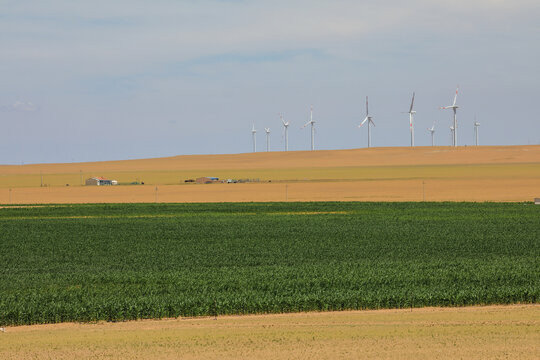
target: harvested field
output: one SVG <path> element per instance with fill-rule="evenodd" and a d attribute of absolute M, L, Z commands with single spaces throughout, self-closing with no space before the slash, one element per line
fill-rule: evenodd
<path fill-rule="evenodd" d="M 511 305 L 503 306 L 454 308 L 434 308 L 391 310 L 288 314 L 282 315 L 228 316 L 215 318 L 152 320 L 118 323 L 76 324 L 70 323 L 47 325 L 8 327 L 5 333 L 0 333 L 0 358 L 7 359 L 53 358 L 58 359 L 87 359 L 114 358 L 137 359 L 236 359 L 240 358 L 305 359 L 348 359 L 353 358 L 376 359 L 444 359 L 457 358 L 480 359 L 540 359 L 540 307 L 536 305 Z"/>
<path fill-rule="evenodd" d="M 485 201 L 508 202 L 531 201 L 540 194 L 540 177 L 538 178 L 510 178 L 506 179 L 494 178 L 470 179 L 392 180 L 338 181 L 290 183 L 215 184 L 203 185 L 164 185 L 154 186 L 77 187 L 61 187 L 0 189 L 0 203 L 9 204 L 116 203 L 181 202 L 252 202 L 299 201 L 468 201 L 481 202 Z"/>
<path fill-rule="evenodd" d="M 455 149 L 446 147 L 382 148 L 304 152 L 279 152 L 247 154 L 182 156 L 154 159 L 68 164 L 43 164 L 16 166 L 0 166 L 0 203 L 25 204 L 49 203 L 136 202 L 234 202 L 257 201 L 423 201 L 529 201 L 540 195 L 540 146 L 502 146 L 498 147 L 463 147 Z M 201 176 L 214 176 L 224 179 L 260 179 L 258 183 L 196 185 L 182 183 L 186 179 L 192 179 Z M 126 184 L 142 180 L 147 185 L 119 186 L 110 188 L 81 186 L 83 180 L 92 176 L 105 176 Z M 42 179 L 45 187 L 40 187 Z"/>

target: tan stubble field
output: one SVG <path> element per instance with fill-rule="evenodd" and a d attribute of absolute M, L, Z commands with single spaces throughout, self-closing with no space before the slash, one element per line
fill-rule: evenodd
<path fill-rule="evenodd" d="M 225 155 L 195 155 L 153 159 L 67 164 L 48 164 L 0 166 L 0 204 L 126 202 L 232 202 L 255 201 L 489 201 L 531 201 L 540 195 L 540 145 L 526 146 L 437 147 L 352 149 L 347 150 L 278 152 Z M 258 179 L 259 182 L 231 184 L 211 184 L 207 185 L 185 184 L 184 180 L 202 176 L 214 176 L 224 179 Z M 92 176 L 104 176 L 126 184 L 136 181 L 144 181 L 146 185 L 122 185 L 111 187 L 80 186 L 84 179 Z"/>
<path fill-rule="evenodd" d="M 540 305 L 499 306 L 456 308 L 434 308 L 287 314 L 273 315 L 230 316 L 211 318 L 148 320 L 119 323 L 37 325 L 33 326 L 8 327 L 5 333 L 0 333 L 0 359 L 101 359 L 105 358 L 146 359 L 328 359 L 540 359 Z"/>

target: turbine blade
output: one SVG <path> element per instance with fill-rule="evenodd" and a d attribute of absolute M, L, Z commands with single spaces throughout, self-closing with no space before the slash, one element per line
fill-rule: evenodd
<path fill-rule="evenodd" d="M 455 106 L 456 104 L 457 97 L 458 93 L 458 88 L 456 88 L 456 91 L 453 104 L 452 106 Z"/>
<path fill-rule="evenodd" d="M 366 119 L 369 114 L 368 107 L 368 96 L 366 96 Z"/>
<path fill-rule="evenodd" d="M 363 125 L 368 119 L 368 117 L 366 117 L 360 124 L 358 127 L 364 126 Z"/>
<path fill-rule="evenodd" d="M 369 122 L 374 126 L 375 126 L 375 124 L 371 118 L 369 118 Z"/>
<path fill-rule="evenodd" d="M 412 99 L 409 112 L 412 112 L 414 103 L 415 93 L 414 91 L 413 94 Z"/>
<path fill-rule="evenodd" d="M 309 121 L 303 126 L 301 127 L 304 128 L 309 125 L 312 121 L 311 120 Z"/>

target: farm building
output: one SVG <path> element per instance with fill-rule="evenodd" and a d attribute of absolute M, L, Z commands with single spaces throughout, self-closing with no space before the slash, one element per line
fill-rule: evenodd
<path fill-rule="evenodd" d="M 201 178 L 197 178 L 196 181 L 197 184 L 204 184 L 215 183 L 219 182 L 219 178 L 215 177 L 199 177 Z"/>
<path fill-rule="evenodd" d="M 116 185 L 119 183 L 115 180 L 112 180 L 101 177 L 94 177 L 86 180 L 86 185 L 102 186 L 105 185 Z"/>

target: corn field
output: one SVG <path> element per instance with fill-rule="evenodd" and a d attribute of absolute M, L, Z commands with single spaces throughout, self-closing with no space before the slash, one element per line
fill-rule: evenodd
<path fill-rule="evenodd" d="M 528 203 L 366 203 L 315 202 L 305 203 L 144 204 L 70 205 L 0 208 L 0 326 L 75 321 L 121 321 L 130 319 L 356 309 L 401 308 L 432 306 L 459 306 L 485 304 L 534 303 L 540 300 L 540 207 Z"/>

